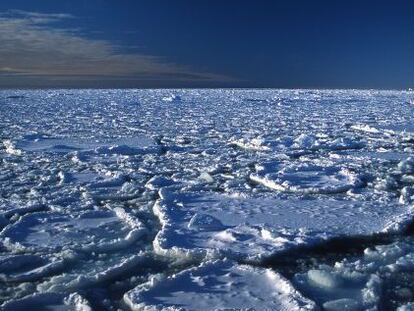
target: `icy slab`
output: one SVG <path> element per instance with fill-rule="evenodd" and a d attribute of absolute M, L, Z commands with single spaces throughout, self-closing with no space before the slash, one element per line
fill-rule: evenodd
<path fill-rule="evenodd" d="M 69 186 L 80 185 L 82 186 L 82 192 L 84 196 L 88 196 L 98 201 L 110 200 L 117 201 L 124 201 L 134 199 L 142 192 L 143 186 L 130 182 L 128 175 L 122 173 L 118 171 L 96 172 L 89 170 L 78 172 L 67 172 L 61 171 L 56 175 L 60 186 L 65 184 Z"/>
<path fill-rule="evenodd" d="M 89 194 L 96 200 L 100 201 L 105 200 L 120 201 L 124 201 L 133 199 L 137 197 L 142 190 L 140 186 L 133 183 L 129 182 L 127 176 L 123 174 L 117 172 L 111 176 L 107 176 L 103 177 L 101 176 L 90 181 L 90 183 L 86 185 L 86 189 Z"/>
<path fill-rule="evenodd" d="M 41 292 L 61 292 L 85 289 L 104 283 L 112 282 L 118 278 L 122 278 L 123 275 L 127 275 L 133 273 L 136 275 L 142 272 L 142 266 L 148 267 L 149 263 L 153 261 L 153 257 L 146 253 L 137 251 L 137 249 L 132 249 L 131 251 L 123 254 L 117 254 L 111 253 L 98 256 L 92 261 L 89 257 L 83 260 L 79 259 L 76 267 L 72 270 L 52 277 L 37 285 L 37 290 Z"/>
<path fill-rule="evenodd" d="M 310 244 L 334 237 L 368 235 L 384 231 L 397 230 L 402 225 L 409 220 L 412 212 L 409 207 L 398 204 L 384 204 L 376 202 L 345 200 L 336 200 L 327 198 L 307 199 L 284 199 L 268 197 L 249 198 L 232 196 L 221 194 L 172 191 L 163 188 L 160 192 L 161 199 L 154 205 L 154 212 L 159 218 L 163 227 L 154 240 L 154 250 L 160 254 L 174 256 L 202 256 L 209 254 L 223 253 L 227 256 L 232 256 L 253 259 L 259 259 L 305 243 Z"/>
<path fill-rule="evenodd" d="M 40 279 L 60 272 L 64 269 L 66 265 L 72 263 L 76 258 L 76 254 L 69 252 L 64 252 L 59 254 L 43 255 L 38 254 L 38 255 L 25 254 L 21 255 L 8 255 L 0 257 L 0 280 L 7 283 L 24 282 L 32 282 Z"/>
<path fill-rule="evenodd" d="M 104 178 L 96 172 L 89 170 L 85 170 L 87 171 L 68 173 L 70 172 L 64 172 L 62 171 L 58 173 L 58 177 L 60 181 L 61 184 L 74 183 L 75 183 L 82 185 L 86 185 L 91 184 L 98 182 Z"/>
<path fill-rule="evenodd" d="M 359 131 L 372 134 L 378 134 L 382 132 L 377 128 L 372 126 L 373 125 L 363 124 L 354 124 L 356 125 L 352 125 L 351 128 L 352 129 L 356 131 Z"/>
<path fill-rule="evenodd" d="M 20 270 L 26 268 L 32 268 L 40 265 L 43 264 L 44 260 L 39 256 L 35 255 L 3 255 L 1 256 L 0 257 L 0 273 L 8 272 L 13 271 Z"/>
<path fill-rule="evenodd" d="M 358 124 L 351 126 L 352 130 L 363 132 L 368 135 L 372 135 L 383 138 L 388 139 L 395 137 L 402 142 L 407 141 L 412 141 L 414 138 L 414 125 L 410 122 L 406 123 L 396 122 L 397 123 L 379 124 L 370 124 L 372 125 L 364 124 Z"/>
<path fill-rule="evenodd" d="M 306 193 L 313 193 L 328 194 L 345 192 L 352 188 L 359 187 L 362 183 L 358 175 L 346 168 L 333 165 L 326 165 L 324 166 L 311 163 L 296 163 L 283 166 L 276 163 L 271 163 L 257 166 L 257 173 L 251 174 L 249 179 L 271 189 L 281 191 L 286 191 Z"/>
<path fill-rule="evenodd" d="M 30 202 L 26 204 L 21 204 L 23 203 L 18 204 L 17 202 L 0 202 L 0 219 L 3 218 L 10 218 L 16 215 L 23 215 L 29 213 L 46 210 L 48 208 L 45 205 L 37 202 Z M 8 222 L 7 220 L 6 223 Z M 1 226 L 1 221 L 0 224 Z"/>
<path fill-rule="evenodd" d="M 272 270 L 256 268 L 249 266 L 239 265 L 227 260 L 222 261 L 210 261 L 203 263 L 198 267 L 185 270 L 166 278 L 155 277 L 149 282 L 141 285 L 126 293 L 124 297 L 125 303 L 130 306 L 132 310 L 192 310 L 196 311 L 209 310 L 245 310 L 249 309 L 260 310 L 314 310 L 315 306 L 312 301 L 305 298 L 293 288 L 291 284 L 280 275 Z"/>
<path fill-rule="evenodd" d="M 167 102 L 177 102 L 181 101 L 181 97 L 180 96 L 175 94 L 171 94 L 171 95 L 163 97 L 162 100 L 162 101 Z"/>
<path fill-rule="evenodd" d="M 401 306 L 396 310 L 398 311 L 413 311 L 414 309 L 414 303 L 409 303 L 405 304 Z"/>
<path fill-rule="evenodd" d="M 45 294 L 34 294 L 30 296 L 20 299 L 11 301 L 6 303 L 2 305 L 2 311 L 17 311 L 36 310 L 59 311 L 92 311 L 91 307 L 87 300 L 78 294 L 74 293 L 67 295 L 56 293 L 49 293 Z"/>
<path fill-rule="evenodd" d="M 355 150 L 360 149 L 366 146 L 366 142 L 356 139 L 352 137 L 340 137 L 329 141 L 327 141 L 325 149 L 334 151 L 339 150 Z"/>
<path fill-rule="evenodd" d="M 237 146 L 237 147 L 248 150 L 257 151 L 269 151 L 271 150 L 271 146 L 267 146 L 264 139 L 256 138 L 251 139 L 251 140 L 244 138 L 240 139 L 234 139 L 230 140 L 229 145 Z"/>
<path fill-rule="evenodd" d="M 352 260 L 345 259 L 337 262 L 332 266 L 328 265 L 322 265 L 305 273 L 296 274 L 293 284 L 309 297 L 321 303 L 325 310 L 376 310 L 382 304 L 390 302 L 388 297 L 399 297 L 406 301 L 410 301 L 413 297 L 412 287 L 413 277 L 412 272 L 414 268 L 414 246 L 412 238 L 386 245 L 381 245 L 365 249 L 363 257 Z M 382 305 L 383 309 L 391 309 L 390 305 Z M 400 310 L 405 310 L 403 305 Z"/>
<path fill-rule="evenodd" d="M 382 127 L 383 129 L 394 133 L 398 133 L 403 135 L 407 135 L 414 136 L 414 125 L 411 123 L 406 123 L 400 124 L 402 123 L 398 124 L 390 124 Z"/>
<path fill-rule="evenodd" d="M 141 238 L 146 232 L 145 226 L 138 220 L 131 218 L 123 209 L 119 208 L 114 211 L 93 211 L 85 212 L 76 217 L 56 212 L 44 212 L 31 214 L 23 217 L 17 222 L 7 227 L 1 232 L 1 236 L 4 246 L 12 250 L 21 250 L 26 249 L 37 250 L 51 250 L 74 249 L 89 251 L 107 251 L 116 249 L 127 246 Z"/>
<path fill-rule="evenodd" d="M 87 139 L 63 138 L 57 138 L 37 134 L 27 135 L 22 139 L 13 144 L 9 141 L 4 142 L 10 153 L 15 153 L 22 150 L 28 152 L 39 152 L 62 153 L 67 153 L 77 151 L 90 150 L 94 150 L 98 153 L 109 154 L 131 155 L 138 154 L 145 150 L 155 150 L 156 146 L 153 140 L 147 136 L 125 137 L 106 139 Z"/>
<path fill-rule="evenodd" d="M 301 134 L 296 137 L 291 137 L 287 136 L 283 137 L 266 137 L 268 138 L 260 137 L 255 137 L 231 138 L 227 144 L 249 151 L 270 152 L 286 152 L 292 155 L 303 153 L 307 153 L 319 151 L 350 150 L 359 149 L 364 147 L 366 143 L 355 137 L 341 137 L 330 139 L 322 134 L 318 136 L 307 134 Z"/>
<path fill-rule="evenodd" d="M 349 155 L 355 158 L 364 159 L 368 162 L 369 161 L 375 160 L 396 161 L 400 161 L 404 160 L 410 156 L 410 153 L 405 152 L 401 151 L 395 151 L 384 149 L 378 149 L 380 150 L 370 151 L 360 151 L 356 154 L 354 154 L 350 153 Z"/>
<path fill-rule="evenodd" d="M 4 140 L 3 143 L 5 150 L 5 152 L 12 155 L 19 156 L 23 153 L 22 152 L 20 149 L 17 149 L 11 140 Z"/>

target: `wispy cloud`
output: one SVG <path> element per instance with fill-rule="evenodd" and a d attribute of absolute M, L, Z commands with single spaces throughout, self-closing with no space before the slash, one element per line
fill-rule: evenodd
<path fill-rule="evenodd" d="M 149 55 L 125 53 L 117 46 L 108 41 L 102 40 L 90 39 L 82 35 L 81 31 L 56 27 L 56 22 L 76 18 L 67 14 L 49 14 L 12 10 L 0 14 L 0 85 L 5 81 L 4 76 L 8 77 L 8 82 L 33 78 L 42 79 L 48 83 L 52 81 L 68 81 L 69 85 L 75 81 L 123 80 L 128 81 L 162 81 L 164 84 L 169 81 L 194 82 L 209 82 L 230 81 L 231 79 L 225 76 L 217 74 L 196 72 L 183 66 L 170 63 L 159 57 Z"/>

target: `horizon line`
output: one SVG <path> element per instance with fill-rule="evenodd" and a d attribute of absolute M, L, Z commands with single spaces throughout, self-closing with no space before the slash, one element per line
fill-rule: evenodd
<path fill-rule="evenodd" d="M 407 87 L 405 88 L 379 88 L 355 87 L 351 88 L 325 87 L 321 88 L 315 87 L 305 87 L 301 88 L 291 87 L 225 87 L 227 86 L 219 87 L 112 87 L 52 87 L 0 87 L 0 91 L 14 91 L 37 90 L 233 90 L 255 90 L 253 89 L 262 90 L 316 90 L 320 91 L 327 90 L 336 90 L 340 91 L 353 90 L 359 90 L 394 91 L 402 91 L 413 92 L 414 88 Z"/>

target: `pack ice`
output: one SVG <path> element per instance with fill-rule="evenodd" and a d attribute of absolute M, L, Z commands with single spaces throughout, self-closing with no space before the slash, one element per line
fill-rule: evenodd
<path fill-rule="evenodd" d="M 414 164 L 413 93 L 406 91 L 306 90 L 195 90 L 0 90 L 0 301 L 4 310 L 315 310 L 411 309 L 414 302 L 414 295 L 408 285 L 395 282 L 397 271 L 409 279 L 408 271 L 414 270 L 411 239 L 399 239 L 410 227 L 413 215 L 414 185 Z M 332 240 L 370 237 L 398 237 L 391 245 L 374 246 L 358 256 L 344 258 L 332 264 L 318 264 L 290 274 L 269 263 L 271 259 L 319 246 Z M 400 297 L 387 304 L 387 298 Z"/>

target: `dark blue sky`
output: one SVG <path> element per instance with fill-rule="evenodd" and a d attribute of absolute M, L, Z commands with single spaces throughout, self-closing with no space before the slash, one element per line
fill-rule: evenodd
<path fill-rule="evenodd" d="M 5 43 L 0 49 L 0 87 L 224 87 L 328 88 L 405 88 L 414 86 L 414 1 L 333 1 L 197 0 L 150 0 L 146 1 L 108 0 L 1 0 L 0 5 L 0 42 Z"/>

